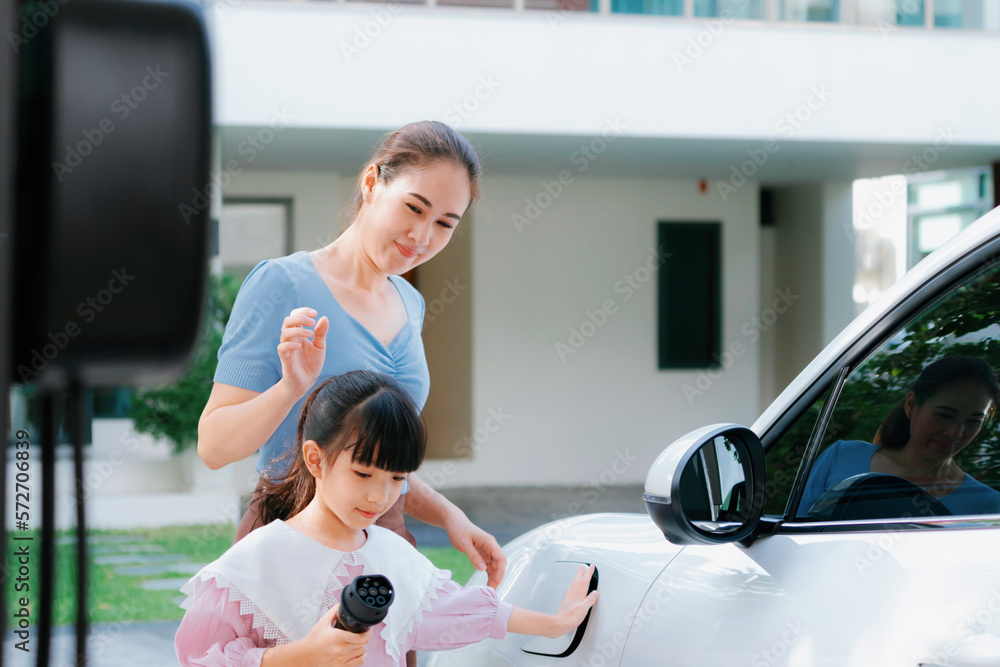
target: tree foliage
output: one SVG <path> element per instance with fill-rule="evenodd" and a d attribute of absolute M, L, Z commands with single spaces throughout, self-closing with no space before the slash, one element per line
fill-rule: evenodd
<path fill-rule="evenodd" d="M 148 390 L 138 391 L 132 395 L 131 417 L 136 431 L 168 440 L 172 443 L 175 453 L 196 445 L 198 420 L 210 394 L 217 362 L 217 356 L 239 287 L 239 281 L 233 276 L 224 274 L 220 276 L 210 275 L 203 330 L 190 366 L 186 374 L 174 384 Z"/>

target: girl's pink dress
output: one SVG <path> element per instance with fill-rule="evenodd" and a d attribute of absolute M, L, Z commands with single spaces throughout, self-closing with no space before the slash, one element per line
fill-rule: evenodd
<path fill-rule="evenodd" d="M 327 610 L 340 600 L 341 589 L 360 574 L 384 574 L 391 580 L 397 594 L 384 623 L 378 624 L 367 648 L 366 666 L 404 667 L 406 650 L 448 650 L 490 637 L 504 638 L 512 606 L 499 600 L 494 590 L 487 587 L 463 587 L 450 580 L 450 574 L 437 568 L 395 533 L 376 527 L 369 528 L 366 544 L 354 552 L 339 552 L 319 543 L 278 520 L 255 531 L 193 577 L 182 590 L 190 596 L 183 605 L 187 610 L 174 641 L 180 664 L 217 667 L 259 667 L 265 649 L 304 637 Z"/>

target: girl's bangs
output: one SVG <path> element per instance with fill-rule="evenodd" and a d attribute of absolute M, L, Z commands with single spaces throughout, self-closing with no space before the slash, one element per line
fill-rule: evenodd
<path fill-rule="evenodd" d="M 423 425 L 413 406 L 403 401 L 399 395 L 388 391 L 380 391 L 367 400 L 354 411 L 358 423 L 350 432 L 356 433 L 356 441 L 346 446 L 352 450 L 352 461 L 365 466 L 372 466 L 392 472 L 413 472 L 422 464 L 425 447 L 425 434 Z"/>

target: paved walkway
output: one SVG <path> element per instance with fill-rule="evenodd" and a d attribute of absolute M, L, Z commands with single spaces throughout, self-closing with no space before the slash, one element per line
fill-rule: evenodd
<path fill-rule="evenodd" d="M 613 512 L 645 512 L 641 486 L 620 487 L 498 488 L 450 489 L 444 493 L 468 514 L 471 520 L 493 534 L 503 544 L 526 531 L 570 513 L 578 505 L 583 507 L 576 513 Z M 89 641 L 89 667 L 177 667 L 172 641 L 179 621 L 164 622 L 116 623 L 92 626 Z M 176 588 L 201 566 L 174 555 L 161 553 L 156 545 L 114 544 L 128 541 L 127 536 L 101 540 L 92 547 L 95 558 L 107 564 L 119 565 L 115 572 L 120 576 L 141 576 L 145 574 L 169 572 L 180 575 L 176 579 L 161 580 Z M 72 657 L 75 647 L 75 636 L 70 626 L 54 629 L 52 647 L 52 667 L 73 667 Z M 407 524 L 423 546 L 445 546 L 449 544 L 446 534 L 438 529 L 407 518 Z M 35 651 L 24 653 L 13 648 L 14 641 L 9 633 L 4 642 L 4 664 L 19 667 L 35 666 Z M 424 665 L 426 657 L 422 656 L 419 664 Z"/>

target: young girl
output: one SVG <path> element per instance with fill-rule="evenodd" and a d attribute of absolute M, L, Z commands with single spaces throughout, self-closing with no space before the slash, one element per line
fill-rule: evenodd
<path fill-rule="evenodd" d="M 527 611 L 500 601 L 492 587 L 460 587 L 397 534 L 372 524 L 397 500 L 407 475 L 419 467 L 425 451 L 425 432 L 414 403 L 394 380 L 380 373 L 355 371 L 325 380 L 306 401 L 298 425 L 299 446 L 287 477 L 267 481 L 259 493 L 263 525 L 193 577 L 182 590 L 190 597 L 181 605 L 187 610 L 174 641 L 181 665 L 241 666 L 320 665 L 404 665 L 406 650 L 446 650 L 510 632 L 557 637 L 577 628 L 596 601 L 598 592 L 586 593 L 593 570 L 581 567 L 555 614 Z M 333 627 L 342 588 L 362 574 L 385 574 L 395 587 L 395 597 L 384 622 L 359 635 Z"/>

